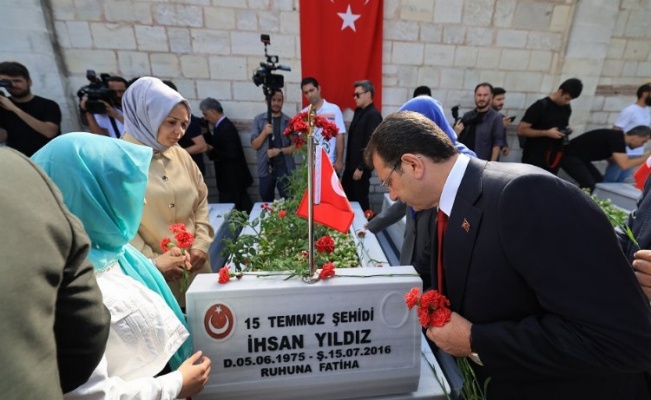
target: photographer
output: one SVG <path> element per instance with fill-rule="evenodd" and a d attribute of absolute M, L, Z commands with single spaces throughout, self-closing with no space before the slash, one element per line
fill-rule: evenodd
<path fill-rule="evenodd" d="M 86 94 L 81 98 L 80 107 L 86 118 L 89 128 L 92 133 L 99 134 L 116 138 L 120 138 L 124 132 L 124 121 L 122 109 L 122 97 L 128 86 L 127 82 L 124 78 L 117 76 L 111 76 L 105 81 L 106 89 L 106 97 L 97 99 L 104 107 L 101 113 L 97 112 L 88 112 L 86 106 L 89 99 Z"/>
<path fill-rule="evenodd" d="M 504 126 L 501 115 L 491 107 L 493 86 L 488 83 L 481 83 L 476 86 L 474 93 L 474 97 L 476 108 L 466 114 L 455 124 L 454 129 L 458 136 L 458 140 L 476 153 L 477 158 L 490 161 L 497 161 L 502 147 L 506 147 L 506 138 Z"/>
<path fill-rule="evenodd" d="M 1 62 L 0 67 L 0 80 L 4 80 L 3 85 L 11 97 L 0 96 L 0 138 L 4 129 L 6 138 L 6 145 L 15 149 L 29 157 L 46 144 L 53 138 L 60 134 L 61 111 L 57 103 L 51 100 L 32 94 L 31 89 L 32 82 L 30 78 L 29 72 L 25 66 L 16 62 Z"/>
<path fill-rule="evenodd" d="M 296 167 L 292 154 L 295 148 L 289 138 L 282 134 L 291 118 L 282 112 L 284 97 L 281 89 L 272 89 L 271 104 L 271 121 L 268 120 L 269 116 L 267 112 L 261 113 L 254 118 L 251 139 L 251 147 L 256 150 L 259 181 L 259 190 L 262 201 L 271 203 L 275 197 L 275 190 L 277 186 L 281 198 L 288 198 L 289 183 L 288 179 Z"/>

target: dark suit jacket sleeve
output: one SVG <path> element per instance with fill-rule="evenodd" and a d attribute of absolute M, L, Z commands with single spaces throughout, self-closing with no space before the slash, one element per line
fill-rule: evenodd
<path fill-rule="evenodd" d="M 213 135 L 213 149 L 211 154 L 215 160 L 224 161 L 233 161 L 238 160 L 241 153 L 241 142 L 237 128 L 234 125 L 230 120 L 224 120 L 217 128 Z"/>
<path fill-rule="evenodd" d="M 651 218 L 651 196 L 648 195 L 651 190 L 651 174 L 647 179 L 644 190 L 638 201 L 636 209 L 629 215 L 628 226 L 631 230 L 641 249 L 651 249 L 651 230 L 649 226 L 649 222 Z M 634 260 L 634 253 L 639 250 L 626 234 L 623 230 L 618 230 L 618 235 L 620 244 L 630 263 Z"/>
<path fill-rule="evenodd" d="M 396 223 L 405 216 L 405 213 L 407 208 L 406 204 L 400 201 L 395 201 L 392 205 L 385 209 L 375 216 L 372 220 L 368 222 L 367 229 L 374 234 Z"/>
<path fill-rule="evenodd" d="M 499 322 L 474 324 L 472 328 L 472 346 L 482 357 L 488 376 L 493 373 L 518 379 L 540 375 L 548 379 L 612 373 L 616 371 L 629 373 L 647 370 L 651 364 L 651 310 L 630 267 L 620 249 L 615 235 L 606 217 L 590 198 L 568 184 L 550 176 L 540 179 L 522 176 L 506 184 L 498 201 L 499 223 L 499 240 L 510 266 L 523 280 L 522 288 L 530 288 L 540 308 L 533 315 L 529 309 L 519 317 L 513 313 Z M 507 297 L 513 293 L 510 287 L 497 287 Z M 516 311 L 519 304 L 512 302 Z"/>
<path fill-rule="evenodd" d="M 364 127 L 363 135 L 364 135 L 363 145 L 360 150 L 362 154 L 360 157 L 360 162 L 356 168 L 362 171 L 373 171 L 365 164 L 363 154 L 372 134 L 377 127 L 382 121 L 382 117 L 380 113 L 376 109 L 372 109 L 367 115 Z"/>

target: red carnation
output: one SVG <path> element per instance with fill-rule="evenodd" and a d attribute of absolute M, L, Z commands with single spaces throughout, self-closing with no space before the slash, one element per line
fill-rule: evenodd
<path fill-rule="evenodd" d="M 429 326 L 441 327 L 445 325 L 446 323 L 450 321 L 451 317 L 451 312 L 449 308 L 438 308 L 431 313 L 430 317 Z"/>
<path fill-rule="evenodd" d="M 177 246 L 183 249 L 189 249 L 192 245 L 194 241 L 194 236 L 190 233 L 186 231 L 182 231 L 175 234 L 175 238 L 177 242 Z"/>
<path fill-rule="evenodd" d="M 230 280 L 229 267 L 224 266 L 219 270 L 218 277 L 218 283 L 223 284 L 228 283 Z"/>
<path fill-rule="evenodd" d="M 372 219 L 374 215 L 374 212 L 372 210 L 368 209 L 369 210 L 364 211 L 364 215 L 368 221 L 369 220 Z"/>
<path fill-rule="evenodd" d="M 281 219 L 286 217 L 287 212 L 284 210 L 280 210 L 278 213 L 279 218 L 281 218 Z"/>
<path fill-rule="evenodd" d="M 411 291 L 406 294 L 405 295 L 405 300 L 409 310 L 411 310 L 418 303 L 420 292 L 419 288 L 415 287 L 411 289 Z"/>
<path fill-rule="evenodd" d="M 335 248 L 335 244 L 334 239 L 328 235 L 326 235 L 322 237 L 315 243 L 316 245 L 317 251 L 320 253 L 325 253 L 329 254 L 333 252 Z"/>
<path fill-rule="evenodd" d="M 366 231 L 362 230 L 361 230 L 357 232 L 357 236 L 360 238 L 364 238 L 366 235 Z"/>
<path fill-rule="evenodd" d="M 186 232 L 187 230 L 186 225 L 183 223 L 178 223 L 170 225 L 169 230 L 173 233 Z"/>
<path fill-rule="evenodd" d="M 324 264 L 321 271 L 319 275 L 319 279 L 324 280 L 335 276 L 335 266 L 331 262 L 327 262 L 329 263 Z"/>
<path fill-rule="evenodd" d="M 162 239 L 160 243 L 160 247 L 163 253 L 170 249 L 168 248 L 174 247 L 174 245 L 170 246 L 169 245 L 171 242 L 170 238 L 166 237 Z"/>

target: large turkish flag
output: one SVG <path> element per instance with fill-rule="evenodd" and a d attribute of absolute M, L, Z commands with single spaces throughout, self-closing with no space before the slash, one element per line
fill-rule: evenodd
<path fill-rule="evenodd" d="M 358 80 L 369 79 L 375 87 L 374 102 L 377 108 L 381 109 L 383 28 L 383 0 L 300 0 L 300 28 L 302 76 L 316 78 L 322 88 L 321 96 L 328 101 L 337 104 L 343 111 L 347 108 L 355 109 L 353 94 L 354 90 L 353 83 Z M 304 98 L 304 106 L 308 104 Z"/>

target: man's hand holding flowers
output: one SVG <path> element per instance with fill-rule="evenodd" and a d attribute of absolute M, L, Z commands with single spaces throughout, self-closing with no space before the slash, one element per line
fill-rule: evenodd
<path fill-rule="evenodd" d="M 444 325 L 439 327 L 435 326 L 429 326 L 426 332 L 427 337 L 437 345 L 443 351 L 451 355 L 459 357 L 467 357 L 471 352 L 471 339 L 470 339 L 472 323 L 453 311 L 449 321 Z"/>

